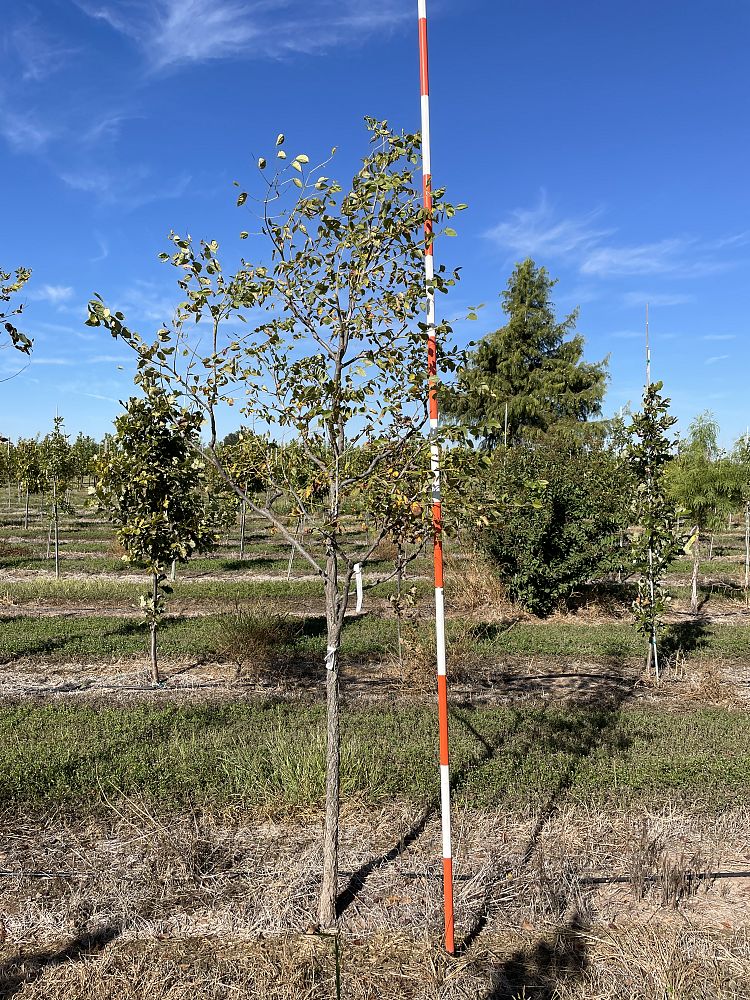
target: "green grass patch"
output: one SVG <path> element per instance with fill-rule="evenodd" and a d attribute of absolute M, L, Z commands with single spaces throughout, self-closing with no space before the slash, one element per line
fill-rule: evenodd
<path fill-rule="evenodd" d="M 643 654 L 643 640 L 629 623 L 588 625 L 563 622 L 521 622 L 510 627 L 448 621 L 448 641 L 457 640 L 461 650 L 489 657 L 510 654 L 611 657 L 637 656 Z M 104 658 L 143 654 L 146 630 L 134 620 L 100 615 L 68 617 L 3 616 L 0 620 L 0 656 L 6 660 L 24 657 L 42 657 L 56 659 Z M 159 628 L 159 645 L 163 654 L 196 657 L 218 656 L 223 648 L 224 616 L 218 614 L 187 618 L 167 617 Z M 687 623 L 673 628 L 666 640 L 673 648 L 678 646 L 689 656 L 747 657 L 749 630 L 739 625 Z M 364 616 L 347 622 L 342 639 L 342 654 L 350 660 L 379 659 L 396 649 L 396 627 L 392 617 Z M 326 643 L 323 616 L 301 620 L 299 633 L 290 640 L 294 648 L 279 651 L 286 660 L 292 651 L 298 659 L 322 658 Z M 278 595 L 290 595 L 297 584 L 274 583 Z M 425 637 L 429 639 L 431 627 L 429 621 L 424 622 Z M 264 584 L 264 596 L 269 597 L 268 584 Z"/>
<path fill-rule="evenodd" d="M 124 608 L 136 606 L 139 595 L 146 592 L 149 584 L 144 575 L 143 583 L 100 578 L 78 579 L 48 577 L 12 582 L 3 586 L 0 577 L 0 595 L 17 605 L 40 603 L 52 606 L 59 605 L 104 602 L 116 604 Z M 278 579 L 269 581 L 253 580 L 210 580 L 182 578 L 178 575 L 172 586 L 175 600 L 206 601 L 215 604 L 235 605 L 251 601 L 308 599 L 323 598 L 323 583 L 317 580 Z M 396 583 L 391 582 L 372 588 L 367 596 L 386 597 L 396 592 Z M 424 580 L 411 580 L 409 586 L 414 586 L 420 596 L 427 598 L 434 591 L 431 582 Z"/>
<path fill-rule="evenodd" d="M 91 803 L 105 796 L 140 795 L 165 806 L 234 805 L 246 808 L 281 808 L 319 805 L 324 795 L 324 710 L 314 704 L 265 702 L 215 705 L 107 707 L 55 705 L 22 705 L 0 708 L 0 804 Z M 542 803 L 563 793 L 577 800 L 593 801 L 622 796 L 656 800 L 668 793 L 726 801 L 745 801 L 750 785 L 750 717 L 745 713 L 715 709 L 675 715 L 644 711 L 599 712 L 494 708 L 455 711 L 452 720 L 452 773 L 457 803 L 488 809 L 507 804 Z M 395 709 L 380 707 L 345 711 L 342 722 L 342 794 L 375 803 L 398 796 L 418 801 L 435 801 L 439 791 L 435 712 L 425 708 Z"/>

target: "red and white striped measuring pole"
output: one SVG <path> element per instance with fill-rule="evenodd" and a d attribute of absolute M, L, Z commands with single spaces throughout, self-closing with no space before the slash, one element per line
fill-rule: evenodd
<path fill-rule="evenodd" d="M 423 197 L 427 216 L 424 227 L 425 239 L 425 272 L 427 299 L 428 366 L 429 384 L 429 414 L 431 434 L 432 514 L 434 550 L 437 674 L 438 696 L 442 836 L 443 848 L 443 876 L 445 931 L 445 948 L 450 955 L 454 953 L 453 879 L 452 866 L 447 689 L 443 575 L 442 518 L 440 483 L 440 447 L 435 435 L 438 425 L 437 375 L 437 353 L 435 319 L 435 297 L 432 285 L 434 274 L 431 177 L 428 56 L 426 0 L 418 0 L 423 174 Z"/>

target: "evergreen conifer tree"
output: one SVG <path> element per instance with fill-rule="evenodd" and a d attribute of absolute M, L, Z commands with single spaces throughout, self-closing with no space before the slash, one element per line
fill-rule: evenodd
<path fill-rule="evenodd" d="M 508 317 L 508 324 L 481 340 L 468 365 L 460 371 L 456 387 L 445 390 L 444 411 L 468 427 L 489 448 L 543 433 L 556 424 L 581 422 L 600 413 L 606 382 L 606 360 L 593 364 L 583 361 L 584 339 L 575 329 L 577 310 L 558 322 L 550 295 L 556 281 L 530 258 L 516 265 L 502 296 L 503 307 Z"/>

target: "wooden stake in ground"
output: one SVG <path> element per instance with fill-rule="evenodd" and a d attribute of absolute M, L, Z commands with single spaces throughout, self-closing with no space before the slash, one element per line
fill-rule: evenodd
<path fill-rule="evenodd" d="M 440 446 L 434 438 L 438 427 L 437 380 L 437 351 L 435 321 L 434 268 L 433 248 L 428 53 L 426 0 L 418 0 L 423 178 L 424 205 L 427 215 L 425 222 L 425 273 L 427 300 L 427 316 L 430 430 L 433 437 L 431 447 L 434 559 L 436 638 L 440 757 L 445 943 L 447 953 L 454 954 L 454 932 L 449 760 L 448 717 L 443 572 Z"/>

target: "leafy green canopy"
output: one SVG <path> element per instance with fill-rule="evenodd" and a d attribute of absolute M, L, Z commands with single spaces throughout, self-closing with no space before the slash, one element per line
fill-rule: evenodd
<path fill-rule="evenodd" d="M 170 324 L 164 324 L 151 344 L 126 326 L 124 315 L 108 310 L 100 298 L 90 302 L 88 324 L 103 327 L 129 344 L 139 355 L 139 378 L 158 377 L 204 413 L 209 434 L 209 453 L 226 481 L 293 546 L 338 592 L 336 619 L 342 622 L 353 565 L 366 562 L 390 529 L 391 515 L 401 522 L 407 510 L 421 525 L 430 484 L 429 449 L 426 435 L 428 390 L 424 262 L 426 212 L 422 203 L 419 135 L 391 132 L 386 123 L 367 119 L 371 148 L 347 187 L 325 175 L 326 163 L 312 166 L 306 154 L 287 155 L 284 136 L 279 136 L 274 160 L 260 159 L 260 195 L 239 191 L 238 206 L 252 210 L 258 257 L 243 261 L 234 275 L 224 275 L 216 241 L 195 242 L 172 233 L 173 252 L 160 255 L 177 270 L 183 297 Z M 378 534 L 363 545 L 343 532 L 341 514 L 352 501 L 367 505 L 370 492 L 397 473 L 404 503 L 383 511 Z M 241 449 L 216 447 L 216 415 L 221 406 L 238 403 L 248 423 L 268 427 L 268 437 L 246 439 Z M 304 550 L 277 512 L 291 507 L 325 546 L 326 561 Z M 434 233 L 463 206 L 449 205 L 441 188 L 432 191 Z M 444 345 L 451 331 L 446 322 L 437 327 L 439 371 L 454 370 L 457 355 Z M 459 276 L 439 265 L 434 278 L 435 292 L 446 292 Z M 253 495 L 260 478 L 268 501 Z"/>
<path fill-rule="evenodd" d="M 30 354 L 32 346 L 32 340 L 16 328 L 13 318 L 21 314 L 23 310 L 22 304 L 6 310 L 2 304 L 10 303 L 13 296 L 21 290 L 30 278 L 31 271 L 22 267 L 18 267 L 13 274 L 0 268 L 0 324 L 8 335 L 14 348 L 26 354 Z"/>
<path fill-rule="evenodd" d="M 480 545 L 497 566 L 511 597 L 534 614 L 547 615 L 560 603 L 571 597 L 575 590 L 617 567 L 619 534 L 627 525 L 627 493 L 621 461 L 608 450 L 600 446 L 586 446 L 568 435 L 556 435 L 542 442 L 523 443 L 514 448 L 497 452 L 493 465 L 497 494 L 515 498 L 515 504 L 508 504 L 503 519 L 494 519 L 480 537 Z"/>
<path fill-rule="evenodd" d="M 504 441 L 507 404 L 507 439 L 510 443 L 548 431 L 554 424 L 584 421 L 600 413 L 606 382 L 606 360 L 592 364 L 583 361 L 584 340 L 581 334 L 574 334 L 577 310 L 560 322 L 556 319 L 550 293 L 555 284 L 544 267 L 537 267 L 529 258 L 516 266 L 502 295 L 503 307 L 509 323 L 481 340 L 468 365 L 460 370 L 456 386 L 445 391 L 444 406 L 446 413 L 463 423 L 491 449 Z"/>
<path fill-rule="evenodd" d="M 121 415 L 116 418 L 116 438 L 108 451 L 100 455 L 96 463 L 98 481 L 93 491 L 102 509 L 107 510 L 118 526 L 117 535 L 130 560 L 145 562 L 152 574 L 163 577 L 174 560 L 184 564 L 192 554 L 209 550 L 217 541 L 216 531 L 205 519 L 203 486 L 205 463 L 198 453 L 200 417 L 177 406 L 173 399 L 151 382 L 144 381 L 145 398 L 131 397 Z"/>
<path fill-rule="evenodd" d="M 743 501 L 743 478 L 740 466 L 723 453 L 718 444 L 718 424 L 712 414 L 707 412 L 698 416 L 690 425 L 687 440 L 681 445 L 677 458 L 668 466 L 667 479 L 669 492 L 680 508 L 683 514 L 702 531 L 710 530 L 721 524 L 726 515 L 737 509 Z"/>

